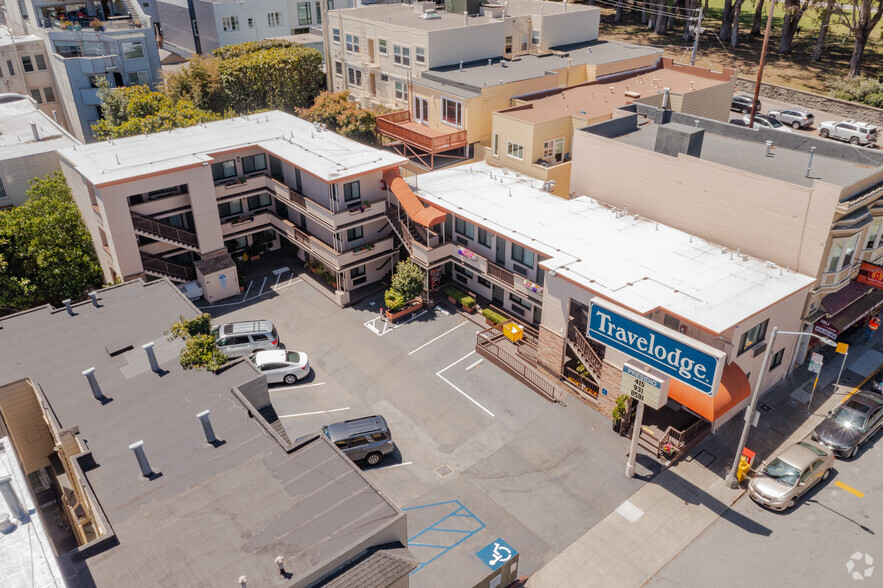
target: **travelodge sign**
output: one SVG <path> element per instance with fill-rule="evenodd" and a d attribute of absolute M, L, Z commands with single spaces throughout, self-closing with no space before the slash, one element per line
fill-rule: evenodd
<path fill-rule="evenodd" d="M 601 299 L 592 300 L 588 330 L 588 337 L 620 351 L 637 361 L 656 369 L 710 396 L 716 394 L 727 356 L 725 352 L 666 328 L 635 313 L 628 311 Z"/>

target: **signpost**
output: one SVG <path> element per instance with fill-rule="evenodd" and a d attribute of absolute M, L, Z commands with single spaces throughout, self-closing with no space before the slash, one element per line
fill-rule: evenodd
<path fill-rule="evenodd" d="M 634 477 L 638 442 L 643 419 L 644 406 L 648 405 L 657 410 L 667 402 L 670 378 L 648 369 L 643 369 L 627 361 L 623 366 L 620 388 L 620 392 L 629 396 L 638 402 L 626 470 L 627 477 Z"/>
<path fill-rule="evenodd" d="M 810 372 L 815 373 L 816 375 L 805 413 L 810 414 L 812 401 L 823 363 L 823 356 L 818 353 L 812 353 L 810 363 L 808 368 Z"/>
<path fill-rule="evenodd" d="M 836 345 L 836 352 L 842 354 L 843 354 L 843 358 L 840 370 L 838 374 L 837 380 L 835 384 L 835 393 L 840 383 L 840 379 L 844 368 L 846 359 L 848 355 L 849 344 L 845 343 L 838 342 Z"/>

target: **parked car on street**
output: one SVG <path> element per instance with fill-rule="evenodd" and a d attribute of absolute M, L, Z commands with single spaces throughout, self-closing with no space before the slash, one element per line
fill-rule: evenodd
<path fill-rule="evenodd" d="M 732 99 L 731 110 L 739 112 L 744 115 L 745 114 L 750 114 L 753 97 L 749 95 L 739 94 L 741 95 L 734 95 Z M 760 100 L 757 100 L 756 105 L 755 112 L 761 112 L 761 104 Z"/>
<path fill-rule="evenodd" d="M 791 129 L 787 127 L 782 123 L 775 119 L 763 114 L 755 114 L 754 128 L 766 128 L 788 132 L 791 132 Z M 746 126 L 748 126 L 750 121 L 750 114 L 743 115 L 743 121 Z"/>
<path fill-rule="evenodd" d="M 284 383 L 290 385 L 310 374 L 310 369 L 307 354 L 300 352 L 284 350 L 270 350 L 254 353 L 248 357 L 266 377 L 268 383 Z"/>
<path fill-rule="evenodd" d="M 788 447 L 768 463 L 765 462 L 763 469 L 750 481 L 747 492 L 756 503 L 771 509 L 781 511 L 794 507 L 798 498 L 820 481 L 828 478 L 835 459 L 833 452 L 821 445 L 804 439 Z"/>
<path fill-rule="evenodd" d="M 789 125 L 795 129 L 810 127 L 814 121 L 814 115 L 808 110 L 800 108 L 787 108 L 789 109 L 772 110 L 767 113 L 769 117 L 775 119 L 784 124 Z"/>
<path fill-rule="evenodd" d="M 344 421 L 323 426 L 321 431 L 333 442 L 354 462 L 363 461 L 369 465 L 377 465 L 385 455 L 395 451 L 395 445 L 391 438 L 391 433 L 384 418 L 378 415 Z"/>
<path fill-rule="evenodd" d="M 839 456 L 847 458 L 853 457 L 858 451 L 861 444 L 874 437 L 883 427 L 883 395 L 867 391 L 859 391 L 829 413 L 826 418 L 813 430 L 812 439 L 821 443 Z"/>
<path fill-rule="evenodd" d="M 219 350 L 224 353 L 230 358 L 234 358 L 248 355 L 257 351 L 276 349 L 280 343 L 277 332 L 272 322 L 268 320 L 259 320 L 255 321 L 242 321 L 224 324 L 212 331 L 216 336 Z"/>
<path fill-rule="evenodd" d="M 838 122 L 832 121 L 828 121 L 822 122 L 819 126 L 819 133 L 821 137 L 826 138 L 828 137 L 848 142 L 854 145 L 866 145 L 875 142 L 877 138 L 877 128 L 869 123 L 852 120 L 851 119 Z"/>

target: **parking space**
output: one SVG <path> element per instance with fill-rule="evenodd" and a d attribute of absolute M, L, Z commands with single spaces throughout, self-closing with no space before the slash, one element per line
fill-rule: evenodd
<path fill-rule="evenodd" d="M 611 433 L 609 420 L 574 398 L 562 405 L 550 403 L 475 353 L 475 339 L 482 326 L 443 306 L 429 308 L 408 322 L 393 327 L 378 319 L 383 293 L 342 310 L 294 275 L 279 278 L 268 272 L 266 292 L 239 305 L 207 308 L 221 320 L 272 319 L 286 348 L 307 353 L 314 372 L 294 386 L 271 386 L 271 400 L 290 438 L 316 433 L 324 424 L 375 414 L 384 415 L 398 449 L 374 467 L 363 467 L 370 479 L 401 508 L 409 510 L 409 532 L 422 566 L 411 575 L 411 586 L 466 586 L 478 582 L 490 571 L 474 553 L 500 537 L 520 553 L 520 574 L 533 572 L 620 504 L 655 473 L 655 461 L 638 468 L 644 479 L 627 479 L 623 474 L 628 447 L 626 440 Z M 263 277 L 252 278 L 260 293 Z"/>

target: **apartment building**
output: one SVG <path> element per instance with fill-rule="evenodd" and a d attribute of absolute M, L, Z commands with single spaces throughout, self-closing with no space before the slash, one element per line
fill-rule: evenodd
<path fill-rule="evenodd" d="M 178 359 L 182 340 L 168 340 L 166 330 L 182 316 L 193 317 L 199 312 L 168 280 L 146 283 L 136 281 L 96 291 L 92 300 L 57 309 L 46 306 L 0 318 L 0 454 L 0 505 L 18 504 L 4 521 L 2 570 L 4 586 L 151 586 L 240 585 L 299 587 L 326 585 L 408 587 L 408 574 L 419 564 L 407 549 L 407 515 L 377 489 L 363 472 L 324 435 L 312 434 L 292 442 L 271 410 L 266 379 L 247 359 L 233 361 L 217 372 L 183 369 Z M 2 474 L 12 467 L 13 482 Z"/>
<path fill-rule="evenodd" d="M 237 271 L 230 257 L 246 258 L 283 247 L 314 267 L 323 267 L 321 292 L 341 306 L 349 304 L 392 269 L 398 250 L 387 220 L 382 174 L 406 161 L 401 157 L 369 147 L 282 112 L 276 111 L 59 151 L 61 165 L 94 242 L 107 281 L 143 276 L 168 277 L 177 283 L 198 280 L 209 302 L 238 294 Z"/>
<path fill-rule="evenodd" d="M 476 350 L 542 393 L 556 399 L 557 387 L 565 387 L 608 414 L 619 391 L 623 365 L 630 357 L 587 336 L 589 308 L 599 300 L 641 320 L 649 319 L 660 334 L 695 343 L 723 360 L 722 383 L 709 386 L 707 390 L 672 380 L 669 399 L 702 418 L 687 426 L 716 428 L 744 407 L 751 389 L 749 378 L 759 375 L 767 325 L 777 325 L 782 329 L 799 329 L 802 306 L 814 278 L 748 255 L 723 253 L 720 244 L 676 229 L 646 217 L 622 213 L 585 196 L 567 201 L 542 190 L 540 181 L 481 162 L 419 175 L 411 186 L 387 173 L 396 209 L 393 225 L 415 261 L 431 274 L 448 275 L 455 284 L 524 326 L 524 336 L 517 346 L 509 344 L 498 326 L 478 335 Z M 783 338 L 777 342 L 765 387 L 785 376 L 797 342 L 793 339 Z"/>
<path fill-rule="evenodd" d="M 56 82 L 55 99 L 59 101 L 67 130 L 82 142 L 94 141 L 90 127 L 100 119 L 100 102 L 97 82 L 105 78 L 112 87 L 146 84 L 152 87 L 160 80 L 160 63 L 153 24 L 138 2 L 101 2 L 97 0 L 52 2 L 48 0 L 3 0 L 7 26 L 17 35 L 30 35 L 42 39 L 44 59 Z M 34 66 L 39 68 L 39 63 L 34 55 Z M 98 30 L 91 27 L 96 18 Z"/>
<path fill-rule="evenodd" d="M 32 98 L 17 94 L 0 94 L 0 210 L 21 204 L 27 199 L 26 192 L 32 179 L 45 176 L 60 169 L 56 150 L 70 147 L 81 144 L 53 120 L 40 110 Z"/>
<path fill-rule="evenodd" d="M 514 99 L 514 106 L 492 113 L 492 143 L 484 149 L 484 158 L 490 164 L 521 172 L 549 184 L 550 192 L 561 197 L 569 199 L 574 130 L 612 118 L 617 109 L 631 103 L 645 104 L 725 122 L 729 119 L 731 100 L 735 86 L 736 72 L 730 68 L 717 73 L 705 68 L 674 64 L 670 58 L 663 58 L 650 67 L 622 75 L 609 76 L 564 89 L 557 89 Z"/>
<path fill-rule="evenodd" d="M 571 188 L 577 195 L 586 195 L 641 216 L 649 217 L 727 246 L 732 251 L 756 256 L 815 278 L 801 313 L 802 329 L 833 338 L 878 312 L 883 304 L 883 295 L 867 277 L 883 259 L 883 156 L 875 151 L 797 134 L 766 130 L 755 130 L 636 104 L 626 108 L 622 117 L 575 131 Z M 803 362 L 808 338 L 804 338 L 795 360 Z"/>
<path fill-rule="evenodd" d="M 16 36 L 8 27 L 0 26 L 0 94 L 8 93 L 28 96 L 32 98 L 39 109 L 63 127 L 68 128 L 53 72 L 48 65 L 46 50 L 42 39 L 35 35 Z"/>

